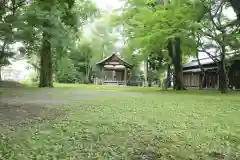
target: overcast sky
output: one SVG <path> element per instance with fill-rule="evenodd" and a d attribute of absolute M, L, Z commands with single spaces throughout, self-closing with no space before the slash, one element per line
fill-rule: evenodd
<path fill-rule="evenodd" d="M 104 10 L 104 11 L 111 12 L 111 11 L 120 7 L 122 6 L 120 5 L 124 4 L 119 0 L 91 0 L 97 4 L 97 8 L 98 7 Z"/>

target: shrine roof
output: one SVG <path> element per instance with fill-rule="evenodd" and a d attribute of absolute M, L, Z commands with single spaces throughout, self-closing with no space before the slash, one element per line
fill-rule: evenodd
<path fill-rule="evenodd" d="M 125 66 L 129 68 L 132 68 L 132 65 L 124 60 L 124 59 L 114 53 L 113 54 L 103 59 L 97 63 L 95 64 L 100 65 L 104 65 L 108 64 L 115 63 L 115 65 L 119 65 L 120 64 Z"/>

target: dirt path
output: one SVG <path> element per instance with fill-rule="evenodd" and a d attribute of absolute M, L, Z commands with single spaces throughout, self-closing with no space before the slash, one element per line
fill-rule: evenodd
<path fill-rule="evenodd" d="M 32 90 L 22 89 L 14 89 L 10 90 L 10 88 L 7 92 L 3 92 L 0 98 L 1 102 L 11 104 L 38 104 L 42 106 L 48 105 L 49 108 L 51 104 L 53 106 L 51 107 L 62 105 L 72 104 L 78 101 L 83 100 L 92 99 L 102 97 L 110 97 L 108 98 L 119 96 L 137 96 L 141 94 L 139 93 L 135 93 L 119 91 L 114 91 L 106 90 L 108 91 L 100 90 L 80 90 L 72 88 L 68 89 L 62 89 L 37 89 L 30 91 Z"/>
<path fill-rule="evenodd" d="M 47 119 L 55 117 L 64 114 L 59 109 L 59 107 L 74 104 L 82 100 L 87 100 L 97 98 L 106 97 L 113 98 L 117 96 L 137 96 L 141 93 L 134 93 L 119 91 L 90 90 L 85 90 L 73 88 L 64 88 L 44 89 L 40 89 L 32 88 L 34 89 L 24 88 L 11 88 L 5 89 L 0 91 L 0 123 L 10 125 L 18 125 L 27 120 L 43 119 Z"/>

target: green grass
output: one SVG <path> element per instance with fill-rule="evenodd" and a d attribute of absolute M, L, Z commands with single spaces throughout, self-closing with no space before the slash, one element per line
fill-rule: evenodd
<path fill-rule="evenodd" d="M 21 130 L 12 129 L 4 132 L 0 140 L 0 159 L 41 159 L 45 160 L 50 159 L 71 159 L 75 160 L 84 159 L 98 159 L 102 160 L 111 159 L 115 160 L 122 159 L 130 160 L 149 159 L 167 159 L 171 160 L 206 159 L 212 160 L 219 159 L 240 159 L 240 104 L 239 93 L 231 93 L 228 95 L 223 95 L 213 91 L 185 91 L 181 92 L 167 91 L 156 91 L 156 89 L 111 87 L 113 90 L 120 91 L 124 94 L 124 91 L 134 91 L 143 92 L 143 94 L 136 96 L 107 97 L 88 100 L 83 100 L 74 105 L 60 107 L 57 109 L 66 112 L 65 116 L 59 116 L 52 120 L 44 120 L 34 123 L 24 124 L 23 129 Z M 56 85 L 58 90 L 64 90 L 64 87 L 73 87 L 77 90 L 82 89 L 95 89 L 106 90 L 108 87 L 85 85 Z M 31 88 L 24 91 L 31 92 Z"/>

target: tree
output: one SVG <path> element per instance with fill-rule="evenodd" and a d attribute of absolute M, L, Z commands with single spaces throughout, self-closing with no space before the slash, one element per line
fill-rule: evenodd
<path fill-rule="evenodd" d="M 72 83 L 79 82 L 78 75 L 77 69 L 75 67 L 73 61 L 66 56 L 67 57 L 62 57 L 61 59 L 57 60 L 57 62 L 55 70 L 55 80 L 60 83 Z"/>
<path fill-rule="evenodd" d="M 111 25 L 111 20 L 112 22 L 111 16 L 104 16 L 100 18 L 95 20 L 92 24 L 88 26 L 88 28 L 84 33 L 79 42 L 80 45 L 77 45 L 81 48 L 83 47 L 85 51 L 90 52 L 88 53 L 84 53 L 79 50 L 81 49 L 78 49 L 78 54 L 83 55 L 81 56 L 85 55 L 85 60 L 87 60 L 87 62 L 83 64 L 87 64 L 88 68 L 88 73 L 94 73 L 94 75 L 99 75 L 99 77 L 101 73 L 99 69 L 96 65 L 96 63 L 115 52 L 117 52 L 116 42 L 118 41 L 118 35 L 114 28 Z M 90 77 L 90 74 L 89 75 L 88 77 Z"/>
<path fill-rule="evenodd" d="M 101 18 L 95 21 L 84 31 L 82 35 L 76 42 L 76 47 L 67 54 L 66 57 L 68 57 L 74 65 L 74 67 L 77 73 L 76 75 L 76 79 L 78 79 L 82 82 L 87 83 L 92 82 L 92 78 L 91 77 L 97 75 L 95 74 L 99 74 L 99 71 L 97 67 L 96 68 L 96 63 L 107 56 L 113 53 L 116 49 L 115 44 L 117 39 L 115 34 L 117 34 L 112 31 L 113 30 L 110 24 L 110 20 L 109 17 L 101 17 Z"/>
<path fill-rule="evenodd" d="M 121 50 L 120 53 L 121 56 L 124 60 L 132 65 L 132 67 L 128 81 L 130 82 L 130 85 L 141 85 L 140 82 L 142 82 L 144 80 L 144 76 L 142 71 L 141 68 L 143 57 L 135 50 L 129 46 L 128 45 L 124 45 Z"/>
<path fill-rule="evenodd" d="M 83 0 L 59 1 L 52 0 L 48 1 L 39 0 L 31 1 L 31 4 L 26 7 L 25 21 L 26 21 L 28 25 L 32 27 L 32 32 L 34 32 L 35 37 L 39 37 L 41 43 L 39 47 L 40 67 L 40 80 L 39 87 L 53 87 L 53 60 L 59 58 L 63 54 L 67 52 L 67 50 L 73 48 L 75 44 L 76 35 L 78 35 L 78 30 L 83 24 L 86 20 L 94 14 L 96 10 L 95 6 L 91 2 L 87 0 Z"/>
<path fill-rule="evenodd" d="M 19 39 L 20 30 L 24 27 L 26 26 L 20 19 L 22 12 L 21 8 L 27 3 L 23 0 L 5 0 L 0 2 L 0 81 L 1 79 L 1 68 L 6 65 L 10 64 L 9 58 L 12 58 L 16 54 L 12 49 L 12 45 L 14 45 Z"/>
<path fill-rule="evenodd" d="M 76 50 L 70 53 L 69 57 L 72 61 L 76 69 L 80 76 L 77 77 L 77 78 L 82 80 L 83 82 L 88 83 L 91 81 L 91 77 L 93 66 L 92 61 L 95 54 L 99 54 L 98 53 L 94 53 L 91 44 L 82 40 L 82 42 L 78 44 Z M 82 76 L 84 77 L 79 77 Z"/>
<path fill-rule="evenodd" d="M 109 55 L 110 55 L 117 50 L 116 49 L 115 43 L 118 41 L 118 35 L 114 28 L 113 28 L 111 23 L 112 19 L 112 17 L 110 16 L 104 16 L 99 19 L 95 20 L 92 24 L 90 29 L 89 30 L 85 35 L 85 41 L 95 46 L 92 48 L 94 49 L 94 53 L 100 52 L 98 53 L 101 54 L 101 59 L 104 58 Z"/>
<path fill-rule="evenodd" d="M 224 14 L 223 10 L 227 7 L 224 3 L 220 2 L 210 1 L 205 1 L 201 2 L 203 3 L 205 7 L 205 11 L 206 11 L 202 18 L 200 22 L 201 26 L 197 31 L 199 44 L 198 45 L 198 51 L 206 53 L 215 63 L 219 65 L 219 69 L 220 89 L 222 93 L 227 93 L 228 91 L 228 73 L 227 69 L 229 65 L 226 60 L 228 50 L 229 51 L 238 49 L 235 44 L 239 44 L 239 42 L 237 38 L 238 34 L 238 28 L 236 27 L 225 27 L 225 25 L 232 21 Z M 214 49 L 218 57 L 219 54 L 220 59 L 208 52 L 209 49 Z"/>
<path fill-rule="evenodd" d="M 169 53 L 164 55 L 165 59 L 171 58 L 171 62 L 174 67 L 174 73 L 176 82 L 174 88 L 178 90 L 184 89 L 182 78 L 182 57 L 187 55 L 191 51 L 196 49 L 194 39 L 191 35 L 191 30 L 194 30 L 196 27 L 196 22 L 202 10 L 201 6 L 196 7 L 199 2 L 193 1 L 189 1 L 185 0 L 180 3 L 176 0 L 166 4 L 161 3 L 157 3 L 157 1 L 150 1 L 151 3 L 147 3 L 143 0 L 133 0 L 126 3 L 123 9 L 124 13 L 120 17 L 120 23 L 124 23 L 124 30 L 125 34 L 128 38 L 128 44 L 144 51 L 142 53 L 146 54 L 146 59 L 152 52 L 151 48 L 159 48 L 153 50 L 159 54 L 164 53 L 164 52 L 157 52 L 162 50 L 168 49 Z"/>

